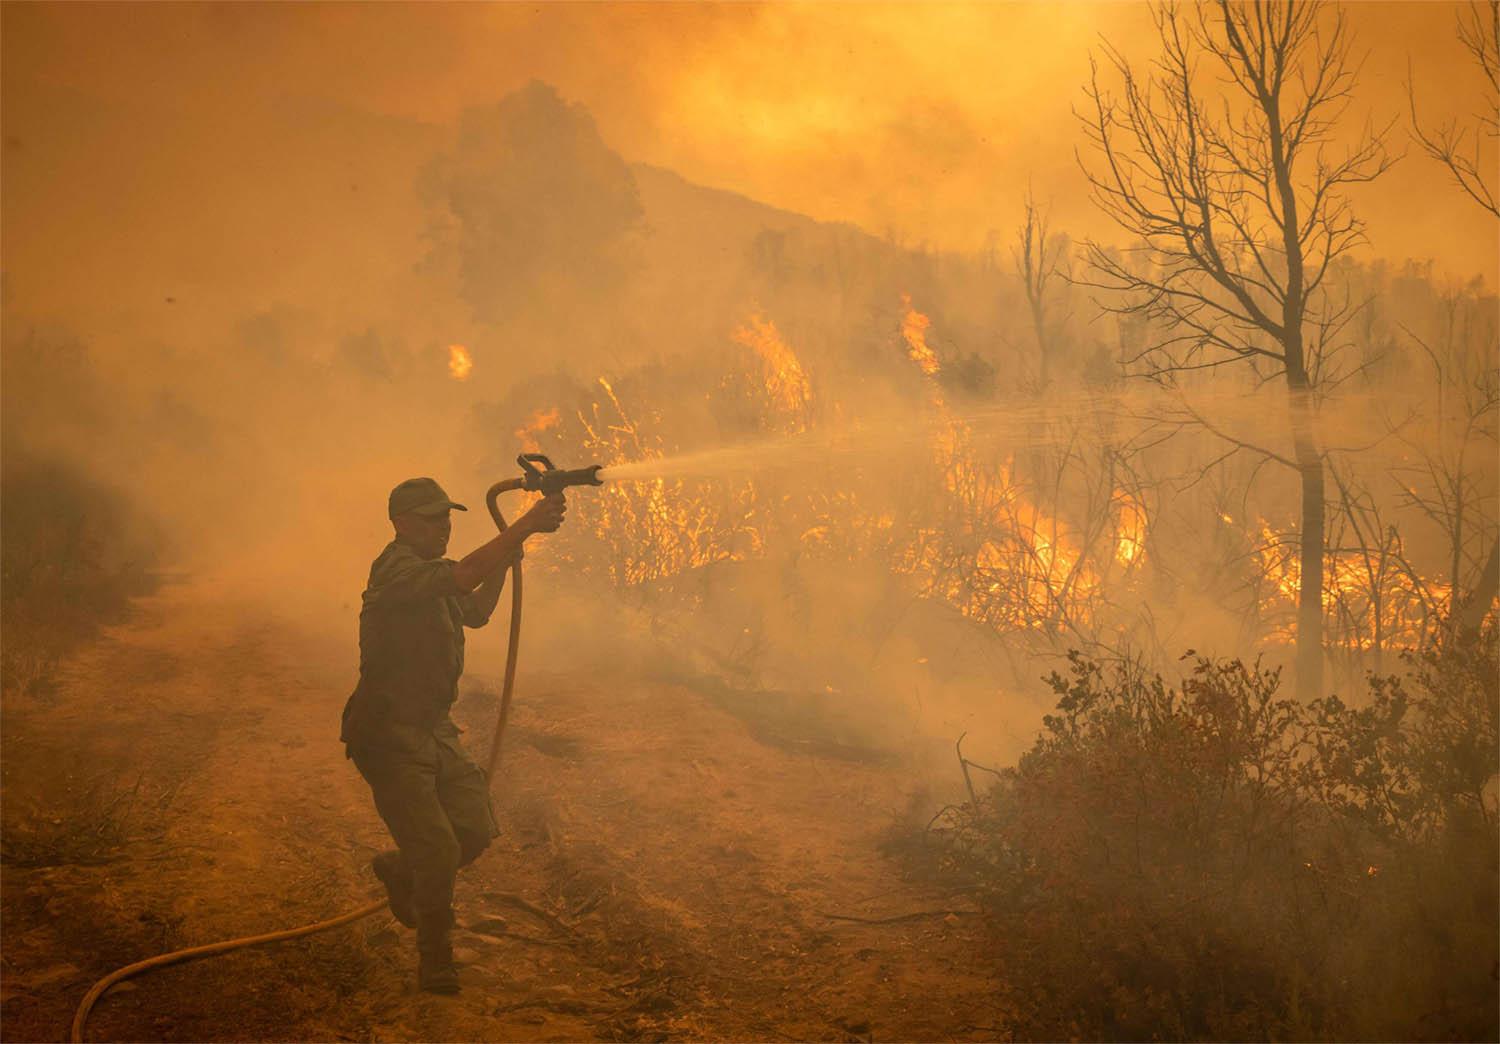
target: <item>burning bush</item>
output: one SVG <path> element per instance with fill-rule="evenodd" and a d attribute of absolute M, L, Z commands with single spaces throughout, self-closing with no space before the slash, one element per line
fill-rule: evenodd
<path fill-rule="evenodd" d="M 1376 679 L 1368 706 L 1354 708 L 1331 696 L 1306 706 L 1279 696 L 1280 671 L 1199 657 L 1178 686 L 1126 662 L 1108 668 L 1074 653 L 1068 673 L 1047 679 L 1059 701 L 1031 750 L 972 801 L 943 811 L 930 830 L 942 870 L 975 889 L 990 913 L 1017 992 L 1021 1035 L 1031 1037 L 1275 1039 L 1494 1039 L 1497 893 L 1495 785 L 1499 691 L 1494 626 L 1477 643 L 1411 659 L 1406 677 Z"/>

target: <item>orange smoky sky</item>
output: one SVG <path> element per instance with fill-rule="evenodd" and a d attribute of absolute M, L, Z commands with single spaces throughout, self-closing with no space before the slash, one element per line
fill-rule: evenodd
<path fill-rule="evenodd" d="M 847 221 L 910 245 L 969 250 L 1012 232 L 1027 185 L 1054 208 L 1054 226 L 1076 235 L 1109 235 L 1087 202 L 1074 154 L 1082 139 L 1071 109 L 1080 104 L 1091 52 L 1105 39 L 1142 61 L 1154 51 L 1150 16 L 1144 5 L 1059 2 L 971 4 L 314 4 L 5 4 L 3 47 L 5 269 L 8 302 L 40 310 L 122 306 L 163 289 L 189 287 L 202 299 L 250 292 L 272 297 L 317 276 L 307 255 L 342 256 L 340 288 L 352 309 L 386 277 L 391 243 L 420 237 L 420 212 L 411 199 L 421 158 L 383 146 L 382 124 L 406 124 L 410 140 L 435 144 L 465 106 L 489 103 L 536 77 L 592 112 L 606 141 L 628 160 L 667 167 L 692 180 L 826 220 Z M 1409 147 L 1405 84 L 1410 63 L 1424 113 L 1434 120 L 1471 113 L 1482 103 L 1478 75 L 1454 36 L 1456 5 L 1364 3 L 1347 6 L 1358 49 L 1367 55 L 1350 119 L 1396 120 L 1391 141 L 1407 158 L 1358 199 L 1376 257 L 1432 259 L 1454 278 L 1497 280 L 1495 230 L 1429 160 Z"/>

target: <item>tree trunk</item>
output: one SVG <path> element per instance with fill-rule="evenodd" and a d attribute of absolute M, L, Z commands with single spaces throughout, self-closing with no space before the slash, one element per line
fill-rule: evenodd
<path fill-rule="evenodd" d="M 1323 625 L 1325 477 L 1321 455 L 1312 423 L 1310 396 L 1304 381 L 1289 372 L 1291 391 L 1291 412 L 1295 454 L 1301 481 L 1300 579 L 1296 642 L 1296 688 L 1299 698 L 1305 701 L 1323 697 Z"/>
<path fill-rule="evenodd" d="M 1051 349 L 1046 330 L 1045 306 L 1042 297 L 1042 288 L 1038 287 L 1035 294 L 1028 287 L 1028 295 L 1034 330 L 1039 350 L 1039 384 L 1041 389 L 1047 389 L 1051 379 L 1050 364 Z"/>
<path fill-rule="evenodd" d="M 1461 640 L 1471 641 L 1477 637 L 1491 605 L 1500 589 L 1500 538 L 1492 548 L 1486 564 L 1474 589 L 1457 615 L 1457 632 Z"/>
<path fill-rule="evenodd" d="M 1308 365 L 1303 342 L 1303 324 L 1307 317 L 1306 289 L 1298 194 L 1291 174 L 1292 155 L 1285 138 L 1277 95 L 1273 92 L 1260 94 L 1259 101 L 1268 119 L 1269 157 L 1280 207 L 1280 229 L 1287 268 L 1279 337 L 1283 348 L 1290 399 L 1295 457 L 1302 484 L 1300 575 L 1296 658 L 1297 694 L 1305 701 L 1323 697 L 1323 576 L 1325 487 L 1322 458 L 1314 425 Z M 1223 7 L 1227 25 L 1230 8 Z"/>

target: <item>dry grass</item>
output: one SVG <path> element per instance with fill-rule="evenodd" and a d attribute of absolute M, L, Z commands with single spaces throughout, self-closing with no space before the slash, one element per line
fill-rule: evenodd
<path fill-rule="evenodd" d="M 181 784 L 180 779 L 168 785 L 146 785 L 144 773 L 129 781 L 107 772 L 56 795 L 45 807 L 14 815 L 8 814 L 0 844 L 0 862 L 9 867 L 31 868 L 104 864 L 118 857 L 131 842 L 161 834 L 164 820 Z"/>

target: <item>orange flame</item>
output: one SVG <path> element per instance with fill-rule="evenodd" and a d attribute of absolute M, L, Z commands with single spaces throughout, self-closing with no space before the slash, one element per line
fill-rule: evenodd
<path fill-rule="evenodd" d="M 754 513 L 753 483 L 720 497 L 703 484 L 657 478 L 640 481 L 607 485 L 578 505 L 594 546 L 606 552 L 587 567 L 599 570 L 618 586 L 629 587 L 667 578 L 716 561 L 741 559 L 762 553 L 760 534 L 748 521 Z M 629 413 L 607 378 L 597 380 L 608 404 L 597 402 L 577 415 L 583 434 L 583 447 L 588 456 L 606 465 L 659 458 L 664 455 L 663 440 Z"/>
<path fill-rule="evenodd" d="M 1015 471 L 1015 460 L 986 459 L 969 424 L 946 405 L 935 382 L 928 386 L 930 444 L 942 522 L 925 525 L 873 511 L 849 489 L 827 488 L 796 497 L 747 479 L 741 482 L 657 479 L 608 485 L 579 505 L 590 544 L 572 564 L 625 588 L 654 583 L 718 562 L 760 558 L 779 536 L 823 557 L 887 561 L 922 593 L 997 631 L 1055 632 L 1103 621 L 1113 584 L 1128 581 L 1146 559 L 1146 544 L 1152 521 L 1140 496 L 1122 489 L 1112 491 L 1104 525 L 1072 519 Z M 1373 561 L 1367 551 L 1329 550 L 1326 560 L 1324 610 L 1339 643 L 1355 649 L 1416 644 L 1451 596 L 1448 586 L 1415 576 L 1397 545 Z M 577 414 L 584 456 L 608 465 L 663 457 L 671 450 L 658 427 L 662 415 L 648 400 L 639 406 L 600 378 L 598 401 Z M 761 407 L 784 424 L 810 425 L 811 384 L 805 370 L 772 321 L 754 312 L 731 335 L 756 357 L 739 376 L 768 390 Z M 1300 572 L 1295 543 L 1277 535 L 1265 520 L 1245 526 L 1221 510 L 1217 520 L 1257 545 L 1250 555 L 1265 638 L 1278 643 L 1294 641 Z M 908 309 L 901 328 L 911 357 L 928 377 L 940 371 L 925 338 L 932 322 L 903 299 Z M 534 452 L 541 433 L 561 427 L 558 409 L 537 410 L 515 434 Z"/>
<path fill-rule="evenodd" d="M 1040 508 L 1013 478 L 1010 466 L 988 467 L 975 455 L 972 428 L 949 410 L 942 393 L 933 385 L 928 397 L 937 419 L 931 438 L 933 456 L 960 522 L 958 530 L 922 529 L 899 556 L 901 569 L 920 578 L 929 596 L 939 597 L 965 615 L 998 628 L 1041 630 L 1056 627 L 1089 612 L 1089 604 L 1101 587 L 1100 569 L 1069 526 Z M 910 295 L 903 294 L 902 334 L 910 356 L 926 376 L 935 377 L 942 369 L 926 338 L 932 320 L 912 307 Z M 1144 511 L 1117 520 L 1118 538 L 1134 558 L 1144 537 Z"/>
<path fill-rule="evenodd" d="M 773 403 L 788 419 L 788 425 L 794 432 L 806 429 L 806 414 L 812 400 L 811 384 L 805 371 L 793 350 L 782 339 L 774 323 L 753 312 L 745 323 L 734 331 L 733 340 L 755 352 L 762 363 L 767 389 Z"/>
<path fill-rule="evenodd" d="M 901 331 L 907 345 L 909 357 L 918 364 L 925 376 L 935 376 L 940 370 L 940 365 L 935 354 L 926 342 L 926 332 L 931 325 L 931 318 L 913 309 L 910 295 L 902 293 L 902 303 L 905 310 L 902 320 Z"/>
<path fill-rule="evenodd" d="M 465 381 L 469 376 L 473 367 L 473 360 L 467 348 L 460 344 L 453 344 L 448 347 L 449 356 L 448 365 L 449 372 L 452 378 L 459 381 Z"/>
<path fill-rule="evenodd" d="M 940 395 L 931 400 L 940 420 L 931 437 L 934 459 L 961 523 L 958 531 L 923 528 L 901 556 L 901 569 L 920 578 L 928 595 L 941 598 L 964 615 L 997 628 L 1043 630 L 1059 626 L 1088 612 L 1088 602 L 1101 588 L 1099 572 L 1069 526 L 1036 505 L 1013 478 L 1009 464 L 994 468 L 985 466 L 974 455 L 970 427 L 950 415 Z M 966 551 L 967 542 L 974 539 L 981 541 L 976 552 Z"/>
<path fill-rule="evenodd" d="M 1115 557 L 1120 564 L 1128 567 L 1136 563 L 1144 552 L 1147 523 L 1148 519 L 1143 505 L 1128 493 L 1122 490 L 1116 492 L 1115 498 L 1119 505 L 1116 528 L 1117 538 Z"/>
<path fill-rule="evenodd" d="M 543 432 L 557 427 L 560 422 L 560 410 L 555 407 L 548 409 L 536 409 L 514 433 L 522 447 L 522 453 L 536 453 L 542 451 L 537 436 Z"/>
<path fill-rule="evenodd" d="M 1339 625 L 1329 638 L 1342 631 L 1342 643 L 1360 649 L 1418 645 L 1429 628 L 1431 617 L 1451 600 L 1452 585 L 1415 575 L 1409 568 L 1398 568 L 1399 547 L 1390 549 L 1398 554 L 1387 556 L 1382 549 L 1325 551 L 1322 602 L 1325 619 Z M 1271 584 L 1261 591 L 1258 602 L 1261 614 L 1270 624 L 1269 638 L 1289 644 L 1296 640 L 1295 610 L 1300 599 L 1301 565 L 1297 542 L 1278 536 L 1263 518 L 1257 524 L 1262 543 L 1254 550 L 1260 572 Z"/>

